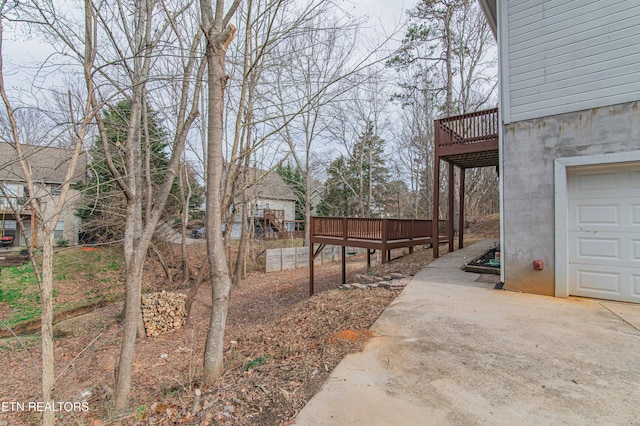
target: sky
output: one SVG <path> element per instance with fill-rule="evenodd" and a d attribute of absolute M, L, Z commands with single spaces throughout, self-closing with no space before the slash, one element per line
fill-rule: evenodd
<path fill-rule="evenodd" d="M 403 33 L 401 25 L 405 18 L 405 10 L 414 6 L 417 0 L 350 0 L 350 4 L 345 7 L 356 15 L 370 17 L 363 31 L 365 40 L 372 40 L 384 36 L 393 36 L 393 40 L 401 40 Z M 24 87 L 30 85 L 33 70 L 25 69 L 23 64 L 33 64 L 41 61 L 53 52 L 52 48 L 45 43 L 21 34 L 12 33 L 10 28 L 5 27 L 3 46 L 5 65 L 5 77 L 10 85 Z"/>

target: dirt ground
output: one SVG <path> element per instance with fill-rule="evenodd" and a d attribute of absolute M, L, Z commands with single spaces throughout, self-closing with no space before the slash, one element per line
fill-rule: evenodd
<path fill-rule="evenodd" d="M 347 353 L 359 350 L 371 335 L 367 330 L 398 292 L 385 289 L 338 291 L 340 277 L 340 264 L 330 264 L 316 268 L 316 296 L 308 298 L 308 268 L 270 274 L 253 273 L 232 291 L 225 343 L 225 374 L 216 384 L 207 387 L 199 381 L 211 300 L 210 288 L 202 286 L 195 303 L 191 323 L 182 329 L 159 337 L 140 339 L 137 344 L 131 403 L 134 412 L 119 417 L 111 410 L 111 395 L 122 327 L 117 319 L 122 307 L 118 303 L 56 325 L 56 401 L 87 401 L 89 410 L 80 412 L 60 412 L 58 424 L 280 424 L 293 417 L 323 382 L 334 367 Z M 0 403 L 39 401 L 40 346 L 36 337 L 22 338 L 21 346 L 14 341 L 0 356 L 3 373 L 0 377 Z M 389 263 L 385 270 L 406 271 L 409 263 L 413 270 L 428 261 L 427 251 L 417 251 L 414 255 Z M 5 412 L 0 415 L 0 425 L 37 424 L 39 415 L 33 413 Z M 347 267 L 349 275 L 366 272 L 365 259 L 349 259 Z M 146 274 L 147 288 L 160 281 L 164 274 L 157 265 Z M 194 410 L 196 388 L 202 392 L 199 403 Z"/>
<path fill-rule="evenodd" d="M 138 339 L 131 396 L 131 412 L 121 415 L 114 413 L 111 400 L 114 374 L 121 336 L 121 325 L 118 319 L 122 306 L 117 303 L 56 325 L 56 378 L 55 401 L 86 403 L 81 411 L 59 411 L 58 424 L 81 425 L 133 424 L 148 425 L 192 424 L 196 425 L 245 424 L 273 425 L 288 423 L 328 378 L 329 373 L 346 354 L 360 350 L 371 336 L 370 326 L 397 295 L 399 290 L 376 289 L 366 290 L 337 290 L 340 283 L 340 263 L 317 266 L 315 281 L 316 296 L 308 298 L 308 268 L 272 273 L 252 273 L 237 287 L 232 289 L 225 341 L 225 373 L 215 384 L 208 385 L 201 382 L 202 362 L 211 301 L 210 287 L 203 285 L 196 298 L 190 323 L 182 329 L 158 337 Z M 26 403 L 40 400 L 40 348 L 37 336 L 10 342 L 0 354 L 0 404 Z M 413 275 L 431 261 L 431 250 L 417 248 L 414 254 L 401 257 L 373 268 L 372 272 L 380 275 L 395 271 Z M 0 413 L 0 426 L 39 423 L 38 413 L 6 410 Z M 166 286 L 166 278 L 157 261 L 150 259 L 145 278 L 145 290 L 159 290 Z M 364 256 L 356 256 L 347 262 L 348 282 L 354 274 L 367 272 Z M 190 262 L 194 267 L 199 265 L 205 247 L 191 246 Z M 75 290 L 82 285 L 82 277 L 77 277 L 68 287 Z"/>

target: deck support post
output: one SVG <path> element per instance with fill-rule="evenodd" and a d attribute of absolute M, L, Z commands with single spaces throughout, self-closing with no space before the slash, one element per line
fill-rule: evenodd
<path fill-rule="evenodd" d="M 465 182 L 466 168 L 460 168 L 460 177 L 459 200 L 459 220 L 458 231 L 459 229 L 458 249 L 462 249 L 464 245 L 464 228 L 465 206 Z"/>
<path fill-rule="evenodd" d="M 326 244 L 322 243 L 319 244 L 318 249 L 314 251 L 314 242 L 310 240 L 309 253 L 309 268 L 310 272 L 309 287 L 309 295 L 313 297 L 314 291 L 314 263 L 315 259 L 322 251 L 325 248 Z"/>
<path fill-rule="evenodd" d="M 455 221 L 454 214 L 454 207 L 455 199 L 454 195 L 455 191 L 455 167 L 452 162 L 448 162 L 448 203 L 447 232 L 449 251 L 451 253 L 454 249 L 454 225 Z"/>
<path fill-rule="evenodd" d="M 314 292 L 314 245 L 313 241 L 310 241 L 309 244 L 309 297 L 313 296 Z"/>
<path fill-rule="evenodd" d="M 343 245 L 341 246 L 341 250 L 342 260 L 341 258 L 342 266 L 342 284 L 346 284 L 346 247 L 347 246 Z"/>
<path fill-rule="evenodd" d="M 382 219 L 382 230 L 381 228 L 382 236 L 382 262 L 383 264 L 390 260 L 390 251 L 387 247 L 387 243 L 389 238 L 389 219 L 385 218 L 386 219 Z"/>
<path fill-rule="evenodd" d="M 439 198 L 440 164 L 439 158 L 436 153 L 434 156 L 434 163 L 433 168 L 434 172 L 433 191 L 432 234 L 432 246 L 433 258 L 435 259 L 439 257 Z"/>

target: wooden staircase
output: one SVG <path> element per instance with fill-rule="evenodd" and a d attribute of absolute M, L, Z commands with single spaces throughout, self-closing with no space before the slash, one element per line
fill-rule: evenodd
<path fill-rule="evenodd" d="M 284 216 L 284 210 L 264 209 L 263 214 L 264 220 L 266 226 L 270 226 L 278 232 L 280 238 L 289 238 L 289 233 L 285 227 Z"/>

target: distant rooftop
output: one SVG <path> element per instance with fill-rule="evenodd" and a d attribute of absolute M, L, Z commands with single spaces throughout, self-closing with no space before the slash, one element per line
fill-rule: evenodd
<path fill-rule="evenodd" d="M 38 182 L 63 184 L 64 182 L 72 154 L 72 150 L 64 148 L 57 148 L 44 146 L 28 145 L 22 145 L 22 149 L 33 175 L 34 180 Z M 17 153 L 12 143 L 0 142 L 0 180 L 25 181 L 25 178 L 19 163 Z M 77 168 L 71 182 L 76 182 L 81 180 L 85 177 L 87 163 L 86 154 L 82 153 L 79 158 Z"/>

